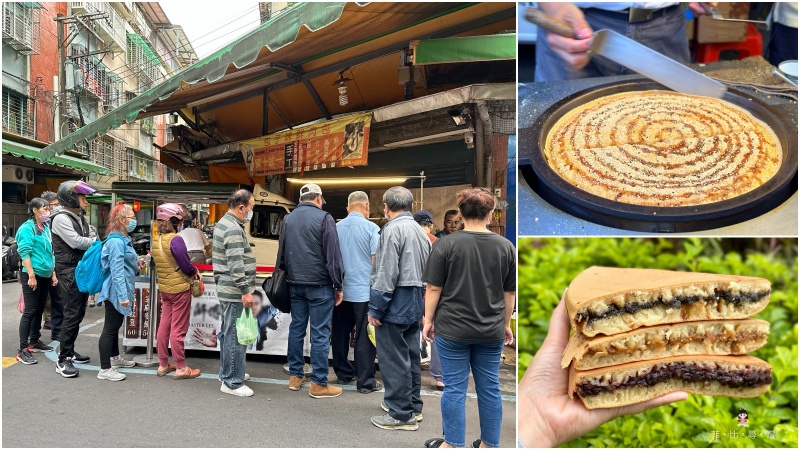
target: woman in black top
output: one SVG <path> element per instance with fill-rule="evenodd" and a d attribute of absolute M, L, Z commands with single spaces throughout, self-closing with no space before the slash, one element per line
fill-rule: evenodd
<path fill-rule="evenodd" d="M 495 447 L 500 446 L 500 433 L 502 418 L 502 403 L 499 386 L 499 362 L 504 345 L 514 342 L 510 322 L 515 299 L 516 283 L 516 266 L 515 249 L 511 242 L 487 229 L 495 204 L 495 197 L 485 188 L 470 188 L 457 193 L 457 201 L 464 223 L 464 230 L 439 238 L 433 246 L 423 277 L 426 284 L 424 338 L 429 341 L 435 340 L 441 362 L 443 381 L 445 385 L 441 403 L 444 437 L 431 439 L 425 443 L 425 447 L 459 447 L 465 444 L 466 425 L 465 404 L 470 370 L 472 371 L 478 400 L 481 432 L 480 440 L 474 442 L 472 446 Z"/>

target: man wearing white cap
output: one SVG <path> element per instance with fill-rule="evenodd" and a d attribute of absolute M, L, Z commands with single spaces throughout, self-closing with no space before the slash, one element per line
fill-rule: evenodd
<path fill-rule="evenodd" d="M 321 187 L 310 182 L 300 189 L 300 202 L 295 210 L 288 215 L 284 221 L 281 233 L 285 233 L 283 257 L 277 265 L 285 267 L 290 290 L 292 320 L 290 326 L 287 354 L 290 374 L 289 389 L 296 391 L 300 389 L 307 379 L 304 374 L 303 343 L 308 323 L 311 329 L 311 346 L 310 357 L 313 370 L 310 377 L 312 382 L 309 395 L 315 398 L 335 397 L 341 394 L 342 388 L 327 384 L 330 327 L 334 305 L 338 305 L 342 300 L 344 269 L 335 222 L 330 214 L 321 209 L 324 203 Z"/>

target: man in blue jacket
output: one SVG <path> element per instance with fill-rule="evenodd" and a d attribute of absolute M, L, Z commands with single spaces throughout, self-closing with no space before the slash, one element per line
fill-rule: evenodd
<path fill-rule="evenodd" d="M 385 387 L 384 401 L 381 406 L 388 414 L 372 417 L 371 422 L 379 428 L 393 430 L 414 430 L 418 428 L 417 422 L 422 420 L 422 401 L 420 395 L 421 380 L 420 369 L 420 321 L 424 310 L 422 274 L 431 249 L 429 239 L 410 213 L 413 203 L 413 194 L 405 187 L 395 186 L 386 191 L 383 197 L 384 214 L 390 220 L 382 229 L 372 271 L 368 321 L 375 327 L 378 359 Z"/>
<path fill-rule="evenodd" d="M 292 320 L 290 325 L 287 354 L 290 374 L 289 390 L 299 391 L 305 381 L 303 351 L 303 342 L 309 321 L 311 330 L 311 346 L 310 357 L 313 370 L 310 376 L 312 383 L 308 394 L 314 398 L 336 397 L 342 393 L 342 388 L 328 384 L 328 361 L 330 328 L 334 305 L 339 305 L 343 298 L 342 290 L 344 270 L 335 222 L 331 215 L 321 209 L 324 202 L 321 189 L 318 185 L 311 183 L 300 188 L 300 203 L 285 219 L 283 224 L 284 242 L 283 259 L 277 264 L 286 268 L 291 300 L 291 312 Z"/>

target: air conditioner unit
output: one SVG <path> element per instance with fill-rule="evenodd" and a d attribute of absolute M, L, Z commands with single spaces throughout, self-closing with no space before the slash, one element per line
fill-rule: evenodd
<path fill-rule="evenodd" d="M 34 169 L 13 165 L 7 165 L 3 164 L 3 171 L 2 182 L 11 182 L 23 184 L 34 184 Z"/>

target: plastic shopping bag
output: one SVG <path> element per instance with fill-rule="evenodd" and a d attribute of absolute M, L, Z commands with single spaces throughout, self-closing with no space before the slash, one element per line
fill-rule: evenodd
<path fill-rule="evenodd" d="M 244 308 L 241 315 L 236 321 L 236 331 L 239 344 L 245 345 L 249 345 L 255 342 L 258 336 L 258 322 L 252 314 L 251 308 Z"/>

